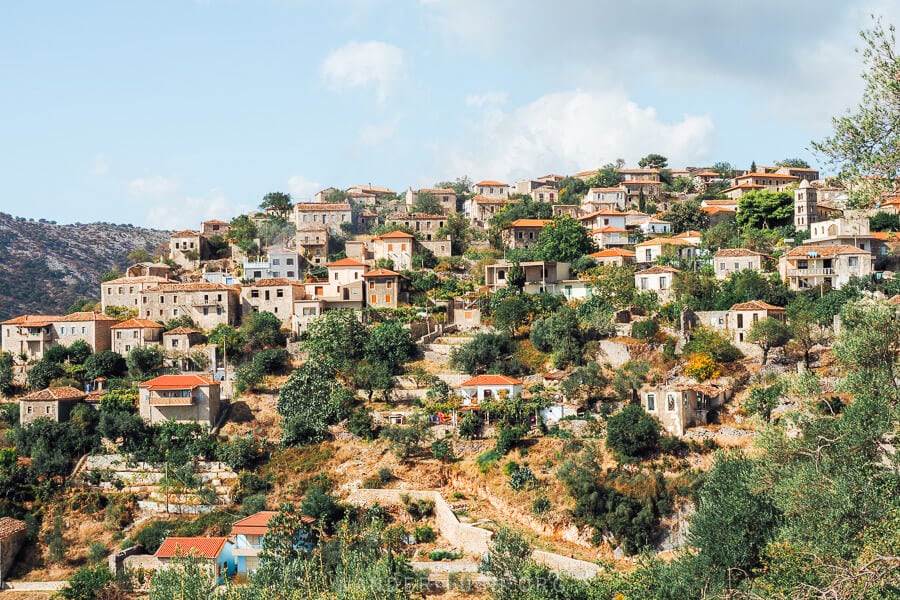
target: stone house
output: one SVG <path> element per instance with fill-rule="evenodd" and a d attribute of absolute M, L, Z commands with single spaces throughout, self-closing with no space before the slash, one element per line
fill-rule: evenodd
<path fill-rule="evenodd" d="M 422 188 L 414 192 L 410 186 L 407 191 L 405 196 L 407 208 L 411 210 L 416 203 L 420 194 L 424 193 L 431 194 L 440 204 L 442 216 L 457 212 L 456 208 L 457 204 L 457 195 L 454 189 L 448 188 Z"/>
<path fill-rule="evenodd" d="M 164 352 L 170 363 L 183 371 L 190 371 L 213 370 L 218 366 L 217 357 L 218 346 L 206 343 L 206 336 L 196 329 L 181 326 L 165 332 L 162 335 Z M 196 364 L 198 354 L 203 356 L 205 364 Z"/>
<path fill-rule="evenodd" d="M 162 568 L 168 568 L 173 558 L 179 557 L 194 556 L 212 572 L 218 583 L 223 583 L 226 578 L 237 573 L 233 553 L 233 544 L 225 537 L 167 537 L 154 555 L 159 561 Z"/>
<path fill-rule="evenodd" d="M 766 186 L 747 182 L 742 183 L 728 188 L 722 191 L 723 194 L 730 199 L 737 201 L 746 194 L 755 191 L 766 189 Z"/>
<path fill-rule="evenodd" d="M 546 219 L 526 219 L 525 218 L 515 220 L 505 227 L 501 235 L 504 245 L 508 248 L 530 248 L 536 245 L 539 236 L 544 227 L 553 221 Z"/>
<path fill-rule="evenodd" d="M 27 528 L 25 522 L 20 520 L 9 517 L 0 517 L 0 582 L 4 582 L 8 577 L 8 573 L 10 572 L 15 561 L 16 556 L 27 538 Z"/>
<path fill-rule="evenodd" d="M 722 386 L 703 384 L 674 384 L 670 385 L 646 386 L 639 393 L 642 407 L 659 421 L 665 430 L 671 435 L 682 436 L 690 426 L 707 424 L 710 411 L 724 404 L 730 395 L 730 390 Z"/>
<path fill-rule="evenodd" d="M 123 356 L 127 355 L 133 348 L 151 345 L 161 345 L 164 326 L 157 322 L 138 318 L 133 318 L 122 322 L 116 323 L 111 327 L 112 344 L 112 350 Z"/>
<path fill-rule="evenodd" d="M 478 195 L 466 200 L 463 205 L 464 215 L 466 218 L 474 226 L 487 229 L 490 218 L 497 214 L 510 205 L 519 203 L 520 200 L 500 198 L 491 198 Z"/>
<path fill-rule="evenodd" d="M 787 191 L 790 185 L 800 183 L 800 178 L 794 175 L 778 173 L 766 173 L 754 172 L 735 177 L 733 181 L 735 187 L 747 184 L 754 186 L 762 186 L 762 189 L 777 192 Z"/>
<path fill-rule="evenodd" d="M 688 241 L 676 238 L 666 238 L 659 237 L 646 240 L 635 245 L 636 262 L 641 263 L 654 263 L 662 256 L 674 256 L 684 259 L 692 257 L 696 255 L 697 247 Z"/>
<path fill-rule="evenodd" d="M 660 182 L 660 169 L 650 168 L 624 169 L 617 169 L 617 174 L 621 177 L 623 182 L 644 181 Z"/>
<path fill-rule="evenodd" d="M 145 290 L 141 295 L 141 317 L 164 322 L 176 317 L 189 316 L 197 326 L 205 330 L 211 330 L 218 324 L 239 325 L 241 316 L 240 305 L 240 289 L 236 286 L 208 283 L 167 283 Z"/>
<path fill-rule="evenodd" d="M 302 227 L 297 227 L 294 239 L 298 251 L 311 265 L 323 265 L 327 260 L 329 237 L 329 231 L 326 226 L 309 225 Z M 301 269 L 298 266 L 298 274 Z"/>
<path fill-rule="evenodd" d="M 437 239 L 437 230 L 445 226 L 446 220 L 446 216 L 442 215 L 431 215 L 420 213 L 414 213 L 412 214 L 394 214 L 387 218 L 385 222 L 389 225 L 402 225 L 419 234 L 423 239 L 428 240 Z"/>
<path fill-rule="evenodd" d="M 878 251 L 880 244 L 878 239 L 871 233 L 869 219 L 865 214 L 857 214 L 850 218 L 840 218 L 816 221 L 809 226 L 810 238 L 805 244 L 818 246 L 829 245 L 845 245 L 854 246 L 874 254 Z"/>
<path fill-rule="evenodd" d="M 737 211 L 726 207 L 712 206 L 707 206 L 705 207 L 701 207 L 700 211 L 707 215 L 709 219 L 709 226 L 713 227 L 723 222 L 735 219 Z"/>
<path fill-rule="evenodd" d="M 380 268 L 364 273 L 366 305 L 375 308 L 395 308 L 402 304 L 408 303 L 407 279 L 398 273 L 384 268 Z"/>
<path fill-rule="evenodd" d="M 643 218 L 628 219 L 627 228 L 634 229 L 640 230 L 644 235 L 650 235 L 667 234 L 671 232 L 671 223 L 651 216 L 641 217 Z"/>
<path fill-rule="evenodd" d="M 462 406 L 479 406 L 485 399 L 498 401 L 521 396 L 523 383 L 521 380 L 503 375 L 478 375 L 460 384 L 457 391 L 463 398 Z"/>
<path fill-rule="evenodd" d="M 717 207 L 731 210 L 737 212 L 740 200 L 728 198 L 730 199 L 706 199 L 701 202 L 701 208 L 706 208 Z"/>
<path fill-rule="evenodd" d="M 468 296 L 454 297 L 448 301 L 447 310 L 447 325 L 456 325 L 458 329 L 465 330 L 480 329 L 481 325 L 481 314 L 479 297 L 474 294 Z"/>
<path fill-rule="evenodd" d="M 232 526 L 231 533 L 234 544 L 232 553 L 236 561 L 236 573 L 243 575 L 251 575 L 258 569 L 263 546 L 263 539 L 268 532 L 268 522 L 278 513 L 274 511 L 261 511 L 235 522 Z M 300 547 L 311 551 L 312 545 L 305 542 L 306 536 L 300 531 Z M 301 515 L 301 522 L 305 525 L 309 526 L 315 523 L 315 519 L 307 515 Z"/>
<path fill-rule="evenodd" d="M 139 414 L 149 425 L 170 420 L 183 423 L 196 422 L 210 427 L 214 426 L 219 415 L 220 405 L 220 384 L 200 375 L 192 374 L 188 375 L 164 375 L 139 384 Z"/>
<path fill-rule="evenodd" d="M 666 303 L 674 299 L 674 295 L 672 291 L 672 284 L 675 277 L 680 271 L 670 267 L 657 265 L 634 274 L 635 286 L 639 292 L 653 291 L 659 299 L 660 303 Z"/>
<path fill-rule="evenodd" d="M 346 192 L 349 194 L 361 194 L 373 196 L 378 200 L 395 197 L 396 196 L 396 192 L 389 188 L 377 186 L 360 184 L 347 188 Z"/>
<path fill-rule="evenodd" d="M 228 222 L 216 219 L 201 222 L 200 234 L 207 239 L 216 236 L 226 238 L 230 232 L 230 225 Z"/>
<path fill-rule="evenodd" d="M 589 257 L 594 259 L 599 266 L 622 266 L 635 263 L 635 252 L 619 248 L 610 248 L 590 254 Z"/>
<path fill-rule="evenodd" d="M 143 275 L 123 277 L 101 283 L 100 287 L 101 297 L 101 307 L 104 312 L 110 306 L 120 307 L 132 311 L 140 311 L 142 294 L 145 290 L 166 283 L 173 283 L 168 278 L 155 275 Z"/>
<path fill-rule="evenodd" d="M 533 180 L 525 180 L 517 182 L 514 187 L 514 193 L 528 195 L 536 202 L 540 202 L 555 203 L 558 198 L 558 181 L 550 179 L 537 179 Z"/>
<path fill-rule="evenodd" d="M 30 393 L 19 399 L 20 423 L 24 425 L 32 422 L 40 418 L 46 418 L 58 423 L 68 421 L 72 409 L 86 398 L 87 393 L 70 386 L 48 388 Z"/>
<path fill-rule="evenodd" d="M 534 294 L 547 292 L 555 293 L 559 282 L 570 279 L 570 263 L 547 261 L 527 261 L 518 263 L 525 273 L 525 285 L 523 289 L 525 293 Z M 485 266 L 485 284 L 492 292 L 507 285 L 507 274 L 514 264 L 505 260 L 501 260 L 495 263 Z"/>
<path fill-rule="evenodd" d="M 662 183 L 658 180 L 644 179 L 627 179 L 619 184 L 627 190 L 628 204 L 639 207 L 641 198 L 643 196 L 644 201 L 656 201 L 660 196 Z"/>
<path fill-rule="evenodd" d="M 411 268 L 415 239 L 413 235 L 400 231 L 394 231 L 373 238 L 370 245 L 375 262 L 385 259 L 392 261 L 394 269 L 401 270 L 407 270 Z"/>
<path fill-rule="evenodd" d="M 873 272 L 874 258 L 869 252 L 851 245 L 823 246 L 804 245 L 788 250 L 779 260 L 779 274 L 790 290 L 801 290 L 826 285 L 837 290 L 847 284 L 852 276 L 867 276 Z"/>
<path fill-rule="evenodd" d="M 353 225 L 353 217 L 351 208 L 348 202 L 343 203 L 298 203 L 294 205 L 293 222 L 299 228 L 319 224 L 327 227 L 330 231 L 340 233 L 342 224 Z"/>
<path fill-rule="evenodd" d="M 720 280 L 726 279 L 733 273 L 748 269 L 760 272 L 765 272 L 765 263 L 768 257 L 765 255 L 754 251 L 742 248 L 730 248 L 728 249 L 721 249 L 716 252 L 713 259 L 714 269 L 716 278 Z"/>
<path fill-rule="evenodd" d="M 17 355 L 24 354 L 29 359 L 41 359 L 48 348 L 58 344 L 70 345 L 79 340 L 86 342 L 95 353 L 110 349 L 110 328 L 117 320 L 100 313 L 88 312 L 77 312 L 65 316 L 51 315 L 25 315 L 8 320 L 0 324 L 0 337 L 2 337 L 2 350 Z"/>
<path fill-rule="evenodd" d="M 187 269 L 191 269 L 199 265 L 199 261 L 207 254 L 206 239 L 199 231 L 189 230 L 184 230 L 175 233 L 170 236 L 169 245 L 169 255 L 172 260 L 181 267 Z"/>
<path fill-rule="evenodd" d="M 172 269 L 168 264 L 162 263 L 156 263 L 145 262 L 132 265 L 127 268 L 125 273 L 125 277 L 141 277 L 150 276 L 168 279 L 171 273 Z"/>
<path fill-rule="evenodd" d="M 241 287 L 241 305 L 243 318 L 255 312 L 268 312 L 273 314 L 281 320 L 285 328 L 290 328 L 293 314 L 294 303 L 306 298 L 305 286 L 297 282 L 282 278 L 260 280 Z"/>
<path fill-rule="evenodd" d="M 751 301 L 733 305 L 726 313 L 726 329 L 733 341 L 737 343 L 744 343 L 748 333 L 755 323 L 766 318 L 774 318 L 781 321 L 785 320 L 786 309 L 772 305 L 762 301 Z"/>
<path fill-rule="evenodd" d="M 477 196 L 481 196 L 492 199 L 508 199 L 509 197 L 510 186 L 508 184 L 492 180 L 484 180 L 474 184 L 473 189 L 473 193 Z"/>

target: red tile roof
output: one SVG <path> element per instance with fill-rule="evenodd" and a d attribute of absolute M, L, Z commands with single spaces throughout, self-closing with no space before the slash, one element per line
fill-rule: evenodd
<path fill-rule="evenodd" d="M 117 319 L 108 316 L 102 313 L 90 312 L 76 312 L 64 316 L 55 320 L 66 322 L 104 321 L 117 321 Z"/>
<path fill-rule="evenodd" d="M 170 281 L 170 280 L 164 277 L 154 276 L 136 276 L 134 277 L 123 277 L 103 282 L 102 282 L 101 286 L 112 284 L 128 284 L 130 283 L 134 284 L 147 283 L 164 283 Z"/>
<path fill-rule="evenodd" d="M 503 375 L 489 374 L 491 375 L 479 375 L 468 380 L 462 383 L 459 387 L 489 386 L 487 385 L 520 385 L 523 383 L 521 380 Z"/>
<path fill-rule="evenodd" d="M 239 287 L 231 285 L 210 283 L 208 282 L 197 282 L 195 283 L 169 283 L 163 284 L 150 288 L 145 291 L 152 292 L 179 292 L 202 291 L 239 291 Z"/>
<path fill-rule="evenodd" d="M 200 386 L 219 385 L 218 383 L 200 375 L 163 375 L 139 384 L 139 387 L 148 389 L 152 391 L 159 390 L 172 390 L 193 389 Z"/>
<path fill-rule="evenodd" d="M 736 210 L 728 207 L 716 206 L 707 206 L 705 207 L 701 207 L 701 211 L 709 215 L 713 215 L 721 212 L 734 213 L 738 212 Z"/>
<path fill-rule="evenodd" d="M 349 203 L 299 203 L 295 205 L 296 210 L 303 212 L 328 211 L 351 211 Z"/>
<path fill-rule="evenodd" d="M 765 302 L 757 300 L 733 305 L 730 309 L 732 311 L 739 311 L 762 310 L 777 312 L 783 312 L 787 309 L 781 307 L 775 306 Z"/>
<path fill-rule="evenodd" d="M 379 268 L 374 270 L 363 273 L 363 278 L 372 277 L 401 276 L 396 272 L 383 268 Z"/>
<path fill-rule="evenodd" d="M 682 272 L 672 267 L 658 265 L 635 273 L 635 275 L 664 274 L 677 273 Z"/>
<path fill-rule="evenodd" d="M 193 553 L 202 557 L 210 559 L 214 559 L 218 557 L 227 542 L 227 537 L 168 537 L 159 548 L 154 555 L 159 558 L 171 558 L 177 556 L 186 556 Z"/>
<path fill-rule="evenodd" d="M 365 264 L 350 258 L 344 258 L 339 260 L 332 262 L 326 264 L 326 267 L 365 267 Z"/>
<path fill-rule="evenodd" d="M 410 239 L 415 237 L 408 233 L 399 230 L 395 230 L 381 235 L 372 239 L 398 239 L 403 238 Z"/>
<path fill-rule="evenodd" d="M 145 328 L 160 329 L 164 329 L 164 326 L 157 322 L 145 319 L 135 318 L 130 319 L 116 324 L 111 327 L 113 329 L 141 329 Z"/>
<path fill-rule="evenodd" d="M 741 176 L 735 177 L 735 181 L 742 179 L 753 178 L 765 178 L 780 179 L 793 180 L 800 179 L 796 176 L 783 174 L 772 173 L 768 173 L 752 172 Z"/>
<path fill-rule="evenodd" d="M 2 322 L 3 325 L 20 325 L 36 327 L 42 327 L 52 324 L 52 322 L 60 320 L 63 317 L 54 315 L 23 315 L 18 317 Z"/>
<path fill-rule="evenodd" d="M 625 229 L 612 226 L 606 226 L 601 228 L 595 229 L 590 232 L 590 234 L 601 233 L 627 233 L 627 230 Z"/>
<path fill-rule="evenodd" d="M 684 239 L 676 238 L 663 238 L 657 237 L 646 240 L 635 245 L 635 247 L 640 247 L 658 245 L 669 245 L 690 246 L 694 246 L 694 244 Z"/>
<path fill-rule="evenodd" d="M 716 258 L 730 258 L 737 257 L 758 256 L 762 257 L 767 255 L 747 249 L 741 248 L 729 248 L 725 249 L 721 249 L 716 252 L 714 256 Z"/>
<path fill-rule="evenodd" d="M 201 235 L 198 231 L 190 230 L 182 230 L 171 235 L 170 237 L 174 238 L 179 237 L 197 237 Z"/>
<path fill-rule="evenodd" d="M 811 257 L 815 258 L 822 257 L 832 257 L 837 255 L 850 254 L 858 254 L 871 255 L 868 251 L 849 245 L 825 246 L 818 246 L 810 245 L 808 246 L 800 246 L 793 248 L 784 254 L 787 257 Z"/>
<path fill-rule="evenodd" d="M 508 187 L 508 184 L 493 180 L 483 180 L 473 185 L 477 186 L 499 186 L 503 187 L 504 186 Z"/>
<path fill-rule="evenodd" d="M 66 400 L 78 400 L 82 399 L 86 396 L 85 392 L 70 386 L 46 388 L 45 389 L 33 392 L 21 398 L 22 401 L 43 401 Z"/>
<path fill-rule="evenodd" d="M 262 279 L 244 285 L 244 287 L 265 287 L 301 285 L 299 282 L 283 278 L 268 278 Z"/>
<path fill-rule="evenodd" d="M 165 332 L 164 331 L 163 335 L 178 335 L 191 334 L 202 333 L 196 329 L 183 326 L 180 326 Z"/>
<path fill-rule="evenodd" d="M 589 257 L 596 258 L 619 257 L 629 257 L 633 258 L 637 255 L 632 251 L 630 251 L 618 248 L 612 248 L 593 253 L 588 255 Z"/>
<path fill-rule="evenodd" d="M 260 511 L 260 512 L 240 520 L 234 523 L 231 530 L 232 534 L 257 535 L 265 535 L 268 530 L 268 524 L 272 517 L 279 513 L 276 511 Z M 307 515 L 302 515 L 300 520 L 304 523 L 310 524 L 315 522 L 315 518 Z"/>
<path fill-rule="evenodd" d="M 552 222 L 552 219 L 536 219 L 522 218 L 514 221 L 510 223 L 507 227 L 543 227 Z"/>

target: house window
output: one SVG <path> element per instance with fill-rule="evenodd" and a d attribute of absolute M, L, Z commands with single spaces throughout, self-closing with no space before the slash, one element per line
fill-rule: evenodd
<path fill-rule="evenodd" d="M 392 289 L 392 281 L 388 281 L 386 284 L 387 289 Z"/>
<path fill-rule="evenodd" d="M 28 407 L 27 405 L 26 412 L 27 414 L 31 414 L 33 413 L 34 407 L 29 405 Z"/>
<path fill-rule="evenodd" d="M 289 278 L 294 278 L 295 276 L 295 272 L 293 271 L 287 271 L 286 276 Z"/>
<path fill-rule="evenodd" d="M 737 317 L 737 327 L 740 329 L 744 327 L 744 323 L 743 314 L 738 312 Z"/>
<path fill-rule="evenodd" d="M 385 303 L 391 303 L 391 295 L 389 294 L 388 293 L 385 297 Z"/>
<path fill-rule="evenodd" d="M 279 298 L 283 298 L 284 296 L 284 290 L 282 289 L 277 289 L 276 292 L 276 297 Z"/>
<path fill-rule="evenodd" d="M 393 244 L 388 243 L 388 252 L 393 251 Z"/>
<path fill-rule="evenodd" d="M 52 406 L 49 406 L 49 405 L 45 407 L 45 414 L 52 414 Z"/>
<path fill-rule="evenodd" d="M 177 339 L 172 339 L 171 341 L 171 345 L 174 349 L 175 348 L 179 347 L 179 340 Z"/>
<path fill-rule="evenodd" d="M 675 408 L 675 395 L 671 393 L 667 394 L 667 411 L 672 412 L 674 412 Z"/>
<path fill-rule="evenodd" d="M 505 280 L 505 271 L 499 270 L 501 271 L 497 271 L 497 279 L 500 280 Z"/>
<path fill-rule="evenodd" d="M 736 261 L 734 264 L 734 269 L 735 271 L 740 270 L 738 261 L 737 263 Z"/>
<path fill-rule="evenodd" d="M 293 265 L 294 263 L 294 259 L 292 258 L 287 258 L 286 261 L 286 265 Z"/>
<path fill-rule="evenodd" d="M 648 393 L 646 397 L 647 399 L 647 410 L 650 411 L 655 411 L 655 394 L 649 393 Z"/>
<path fill-rule="evenodd" d="M 61 335 L 65 335 L 66 333 L 66 326 L 65 328 L 64 326 L 60 328 L 60 333 Z"/>
<path fill-rule="evenodd" d="M 376 304 L 377 302 L 376 297 L 377 296 L 373 294 L 371 297 L 370 303 L 372 304 Z"/>
<path fill-rule="evenodd" d="M 136 330 L 133 331 L 133 335 L 132 337 L 136 339 L 137 338 L 139 337 L 139 332 Z"/>
<path fill-rule="evenodd" d="M 251 291 L 251 298 L 258 298 L 259 296 L 259 290 L 255 289 L 254 289 L 252 290 Z"/>
<path fill-rule="evenodd" d="M 752 317 L 752 321 L 754 324 L 758 322 L 759 318 L 759 317 L 758 313 L 753 313 Z"/>
<path fill-rule="evenodd" d="M 218 294 L 217 297 L 217 301 L 221 302 L 222 300 L 222 294 Z"/>
<path fill-rule="evenodd" d="M 645 252 L 645 260 L 648 262 L 652 261 L 652 252 L 650 249 L 646 249 Z"/>
<path fill-rule="evenodd" d="M 648 280 L 646 277 L 642 277 L 640 280 L 641 285 L 641 289 L 644 290 L 648 289 Z"/>
<path fill-rule="evenodd" d="M 666 277 L 660 277 L 659 280 L 659 290 L 663 290 L 667 289 L 667 284 Z"/>
<path fill-rule="evenodd" d="M 117 339 L 121 339 L 123 335 L 123 332 L 121 331 L 117 331 L 116 333 L 116 337 Z"/>
<path fill-rule="evenodd" d="M 724 271 L 726 267 L 724 262 L 720 262 L 719 265 L 719 269 L 720 271 Z"/>
<path fill-rule="evenodd" d="M 858 257 L 852 256 L 848 258 L 848 266 L 852 268 L 854 268 L 858 267 L 859 260 Z"/>
<path fill-rule="evenodd" d="M 375 288 L 375 283 L 374 281 L 370 281 L 369 284 L 369 289 L 372 290 Z"/>
<path fill-rule="evenodd" d="M 272 259 L 272 264 L 273 266 L 280 265 L 280 259 Z"/>

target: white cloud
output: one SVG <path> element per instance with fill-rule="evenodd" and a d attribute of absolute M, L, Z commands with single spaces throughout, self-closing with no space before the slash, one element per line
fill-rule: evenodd
<path fill-rule="evenodd" d="M 507 112 L 493 110 L 480 121 L 472 124 L 465 146 L 450 150 L 450 157 L 438 156 L 440 161 L 451 166 L 450 172 L 470 173 L 474 178 L 494 178 L 512 181 L 549 172 L 570 173 L 597 167 L 623 157 L 630 165 L 649 152 L 657 152 L 667 156 L 672 164 L 694 164 L 710 159 L 714 138 L 714 124 L 709 116 L 684 116 L 677 122 L 662 122 L 653 107 L 640 107 L 620 91 L 601 92 L 576 90 L 548 94 L 529 104 Z"/>
<path fill-rule="evenodd" d="M 295 201 L 312 198 L 316 193 L 322 189 L 322 184 L 309 180 L 302 176 L 298 175 L 288 178 L 288 186 L 289 192 Z"/>
<path fill-rule="evenodd" d="M 146 218 L 147 222 L 151 227 L 167 230 L 198 229 L 202 221 L 212 219 L 230 220 L 233 216 L 247 212 L 252 208 L 248 206 L 231 204 L 221 190 L 213 189 L 201 196 L 191 196 L 175 195 L 155 201 L 147 213 Z"/>
<path fill-rule="evenodd" d="M 351 41 L 330 53 L 325 59 L 321 68 L 321 75 L 328 86 L 334 90 L 353 89 L 374 86 L 379 101 L 384 101 L 390 93 L 391 86 L 402 73 L 405 61 L 402 49 L 392 45 L 377 41 L 369 41 L 363 42 Z"/>
<path fill-rule="evenodd" d="M 92 171 L 94 175 L 99 176 L 104 176 L 108 174 L 110 169 L 109 163 L 106 157 L 103 153 L 98 153 L 94 158 L 92 166 Z"/>
<path fill-rule="evenodd" d="M 465 102 L 467 106 L 481 107 L 487 105 L 491 105 L 506 104 L 508 97 L 508 93 L 505 91 L 495 91 L 477 95 L 470 95 L 466 97 Z"/>
<path fill-rule="evenodd" d="M 132 179 L 127 185 L 127 192 L 130 197 L 138 199 L 151 199 L 167 197 L 177 192 L 180 188 L 180 183 L 176 180 L 160 176 L 151 176 Z"/>
<path fill-rule="evenodd" d="M 389 139 L 394 136 L 400 121 L 399 116 L 389 122 L 376 125 L 369 125 L 363 128 L 360 132 L 358 137 L 360 144 L 372 146 L 376 145 Z"/>

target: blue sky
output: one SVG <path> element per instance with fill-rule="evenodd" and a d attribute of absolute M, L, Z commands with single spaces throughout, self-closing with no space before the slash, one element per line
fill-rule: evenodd
<path fill-rule="evenodd" d="M 173 229 L 197 226 L 201 218 L 229 218 L 258 204 L 265 192 L 283 190 L 305 199 L 322 187 L 370 183 L 403 190 L 461 176 L 507 180 L 593 168 L 621 157 L 631 164 L 650 151 L 667 154 L 673 167 L 728 161 L 742 168 L 796 155 L 814 161 L 808 142 L 829 133 L 831 117 L 857 102 L 861 92 L 858 33 L 873 13 L 900 23 L 900 6 L 885 0 L 634 1 L 629 3 L 582 0 L 333 0 L 212 0 L 94 1 L 48 3 L 20 2 L 5 7 L 0 26 L 0 112 L 1 210 L 15 215 L 67 222 L 109 221 Z"/>

